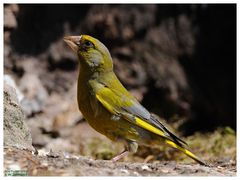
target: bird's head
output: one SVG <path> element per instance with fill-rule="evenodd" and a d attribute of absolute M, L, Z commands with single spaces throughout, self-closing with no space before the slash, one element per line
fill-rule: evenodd
<path fill-rule="evenodd" d="M 64 37 L 64 40 L 71 48 L 77 55 L 80 61 L 80 64 L 84 66 L 84 68 L 86 68 L 91 72 L 112 70 L 112 65 L 113 67 L 111 55 L 108 50 L 103 43 L 102 43 L 98 40 L 88 35 L 82 35 L 80 36 L 70 36 Z"/>

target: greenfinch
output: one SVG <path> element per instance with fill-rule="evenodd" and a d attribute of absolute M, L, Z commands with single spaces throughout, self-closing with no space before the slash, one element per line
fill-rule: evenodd
<path fill-rule="evenodd" d="M 133 153 L 137 152 L 138 144 L 145 144 L 154 140 L 163 141 L 170 146 L 181 151 L 199 163 L 203 165 L 206 164 L 186 148 L 186 143 L 178 137 L 172 133 L 162 124 L 160 120 L 146 110 L 123 86 L 113 71 L 113 62 L 110 53 L 103 43 L 96 39 L 88 35 L 83 35 L 79 36 L 72 36 L 64 37 L 64 40 L 77 56 L 79 60 L 80 66 L 78 81 L 77 97 L 79 108 L 85 118 L 92 128 L 104 135 L 113 141 L 122 141 L 125 146 L 125 150 L 121 153 L 113 158 L 112 161 L 117 161 L 128 154 L 129 152 Z"/>

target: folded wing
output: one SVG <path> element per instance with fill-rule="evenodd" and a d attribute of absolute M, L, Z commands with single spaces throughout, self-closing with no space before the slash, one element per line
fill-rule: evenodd
<path fill-rule="evenodd" d="M 113 114 L 122 117 L 130 122 L 143 128 L 162 137 L 174 142 L 178 145 L 182 147 L 185 142 L 172 133 L 155 117 L 148 112 L 134 97 L 129 94 L 125 92 L 124 94 L 119 91 L 115 89 L 111 89 L 105 85 L 97 92 L 96 93 L 96 97 L 99 102 L 109 111 Z"/>

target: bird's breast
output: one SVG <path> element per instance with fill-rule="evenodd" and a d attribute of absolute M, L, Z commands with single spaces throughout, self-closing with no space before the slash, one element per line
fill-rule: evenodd
<path fill-rule="evenodd" d="M 89 89 L 85 84 L 85 88 L 79 88 L 83 86 L 82 85 L 78 86 L 78 103 L 79 109 L 83 115 L 84 117 L 90 125 L 92 127 L 97 131 L 101 133 L 102 134 L 106 135 L 107 129 L 109 129 L 111 125 L 111 121 L 110 123 L 109 120 L 111 115 L 97 100 L 91 89 Z"/>

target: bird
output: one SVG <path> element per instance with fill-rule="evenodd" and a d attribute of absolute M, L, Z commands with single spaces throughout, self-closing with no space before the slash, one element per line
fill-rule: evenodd
<path fill-rule="evenodd" d="M 130 94 L 126 88 L 122 84 L 114 72 L 113 67 L 113 61 L 110 53 L 107 47 L 97 39 L 89 35 L 81 35 L 77 36 L 67 36 L 63 38 L 66 43 L 73 51 L 76 55 L 80 66 L 78 78 L 77 93 L 78 106 L 83 116 L 93 129 L 115 142 L 122 142 L 124 145 L 124 151 L 112 158 L 114 163 L 130 153 L 136 153 L 139 145 L 145 144 L 154 141 L 164 142 L 171 147 L 179 150 L 197 162 L 202 165 L 206 165 L 206 163 L 187 149 L 187 143 L 174 134 L 164 126 L 160 119 L 153 115 L 144 107 L 140 104 L 134 96 Z"/>

